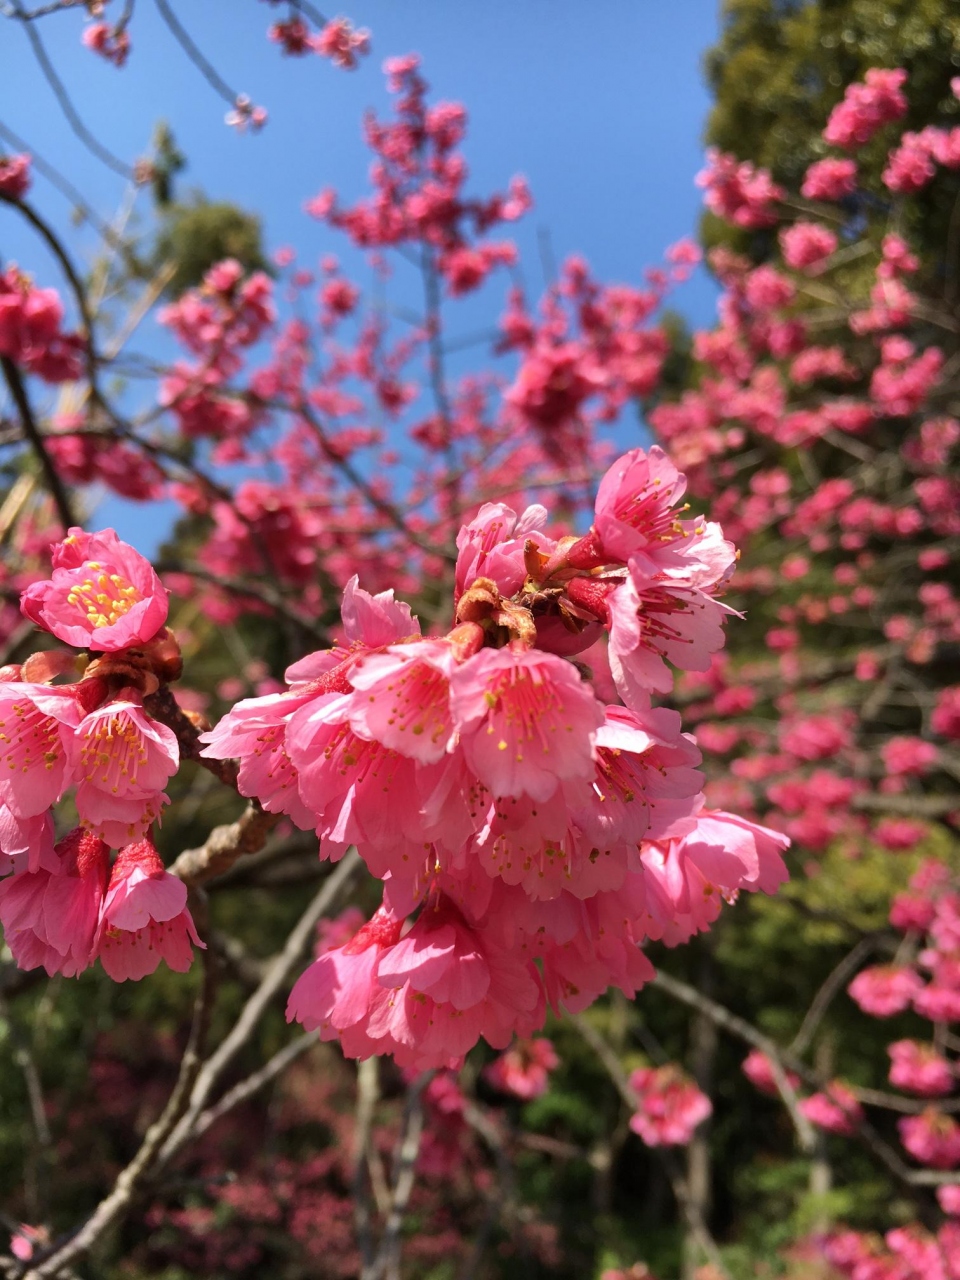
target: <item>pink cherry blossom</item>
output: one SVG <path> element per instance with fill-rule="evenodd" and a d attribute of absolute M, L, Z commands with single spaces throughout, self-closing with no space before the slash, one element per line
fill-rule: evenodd
<path fill-rule="evenodd" d="M 242 700 L 236 703 L 213 729 L 201 735 L 204 745 L 200 755 L 216 759 L 239 758 L 238 789 L 241 795 L 257 798 L 267 811 L 287 814 L 299 829 L 310 830 L 315 824 L 315 817 L 300 798 L 298 773 L 291 761 L 285 745 L 286 726 L 294 713 L 316 697 L 308 683 L 304 692 L 291 691 Z"/>
<path fill-rule="evenodd" d="M 442 1066 L 457 1067 L 481 1036 L 494 1048 L 505 1048 L 515 1034 L 526 1037 L 542 1026 L 545 1010 L 543 991 L 536 968 L 522 957 L 505 951 L 464 924 L 458 924 L 453 941 L 444 930 L 450 918 L 450 908 L 442 903 L 436 916 L 428 903 L 422 929 L 424 968 L 417 964 L 413 947 L 402 951 L 396 971 L 387 952 L 380 964 L 388 966 L 388 976 L 379 980 L 388 984 L 375 1004 L 366 1031 L 374 1041 L 385 1038 L 400 1065 L 426 1069 Z M 458 956 L 469 962 L 464 976 L 456 973 Z M 429 936 L 435 923 L 439 934 L 435 946 Z M 399 986 L 405 972 L 410 976 Z"/>
<path fill-rule="evenodd" d="M 897 1125 L 904 1148 L 920 1163 L 937 1169 L 953 1169 L 960 1163 L 960 1125 L 950 1116 L 929 1108 L 919 1115 L 903 1117 Z"/>
<path fill-rule="evenodd" d="M 33 817 L 42 813 L 58 800 L 71 779 L 68 773 L 68 746 L 81 715 L 74 689 L 11 681 L 0 682 L 0 802 L 19 818 Z"/>
<path fill-rule="evenodd" d="M 753 229 L 769 226 L 776 221 L 775 203 L 784 197 L 784 190 L 774 183 L 769 172 L 764 169 L 757 169 L 749 162 L 739 162 L 735 156 L 719 152 L 716 148 L 709 148 L 706 153 L 707 167 L 696 177 L 697 184 L 706 190 L 705 203 L 712 212 L 737 226 Z"/>
<path fill-rule="evenodd" d="M 603 721 L 603 707 L 570 663 L 549 653 L 516 651 L 510 647 L 501 650 L 483 649 L 451 675 L 451 708 L 467 763 L 495 797 L 528 795 L 539 802 L 550 799 L 562 779 L 590 776 L 594 767 L 596 731 Z"/>
<path fill-rule="evenodd" d="M 335 1039 L 342 1032 L 357 1028 L 360 1035 L 374 999 L 381 990 L 376 980 L 377 966 L 381 953 L 399 940 L 403 922 L 386 903 L 347 943 L 325 950 L 297 980 L 289 997 L 286 1015 L 288 1021 L 298 1020 L 307 1030 L 318 1030 L 322 1039 Z"/>
<path fill-rule="evenodd" d="M 370 33 L 365 29 L 354 29 L 348 19 L 341 17 L 328 21 L 316 38 L 315 45 L 317 52 L 321 55 L 329 58 L 334 65 L 342 69 L 355 69 L 358 64 L 358 56 L 369 52 L 370 44 Z"/>
<path fill-rule="evenodd" d="M 411 930 L 381 958 L 377 976 L 382 986 L 398 989 L 408 983 L 410 990 L 428 995 L 435 1001 L 450 1004 L 459 1011 L 470 1009 L 483 1000 L 490 990 L 491 976 L 485 953 L 477 937 L 448 898 L 444 898 L 435 903 L 428 902 Z"/>
<path fill-rule="evenodd" d="M 828 158 L 812 164 L 806 172 L 801 189 L 802 196 L 812 200 L 837 201 L 853 193 L 856 186 L 856 163 L 849 159 Z"/>
<path fill-rule="evenodd" d="M 679 522 L 676 506 L 685 493 L 686 481 L 660 447 L 655 445 L 648 451 L 635 449 L 622 456 L 605 474 L 599 485 L 595 505 L 594 532 L 569 558 L 571 564 L 585 567 L 605 561 L 625 563 L 633 557 L 647 557 L 650 563 L 646 567 L 649 573 L 678 564 L 677 551 L 689 537 L 692 525 Z"/>
<path fill-rule="evenodd" d="M 808 272 L 823 265 L 836 250 L 838 241 L 836 235 L 826 227 L 818 223 L 799 221 L 792 226 L 781 231 L 780 238 L 784 259 L 788 266 L 799 271 Z"/>
<path fill-rule="evenodd" d="M 931 137 L 908 130 L 903 134 L 899 145 L 890 152 L 887 165 L 882 174 L 882 180 L 889 190 L 901 194 L 915 194 L 928 185 L 935 175 L 936 168 Z"/>
<path fill-rule="evenodd" d="M 632 561 L 630 576 L 608 596 L 606 602 L 610 628 L 609 652 L 611 671 L 620 695 L 629 706 L 641 707 L 649 691 L 665 693 L 672 689 L 673 678 L 665 659 L 682 670 L 705 671 L 709 669 L 711 656 L 722 648 L 724 641 L 723 622 L 733 611 L 684 575 L 644 577 Z"/>
<path fill-rule="evenodd" d="M 644 843 L 641 853 L 646 898 L 641 930 L 653 938 L 661 938 L 671 946 L 707 929 L 719 915 L 724 900 L 733 900 L 740 889 L 772 893 L 788 876 L 779 852 L 789 846 L 787 836 L 720 811 L 705 811 L 670 840 Z"/>
<path fill-rule="evenodd" d="M 538 341 L 525 356 L 514 382 L 504 394 L 505 401 L 532 427 L 555 432 L 572 423 L 586 400 L 599 390 L 606 380 L 606 375 L 593 354 L 579 343 Z"/>
<path fill-rule="evenodd" d="M 762 1092 L 771 1096 L 779 1096 L 779 1089 L 769 1058 L 758 1049 L 752 1049 L 741 1065 L 742 1071 L 756 1088 Z M 800 1084 L 800 1079 L 794 1072 L 784 1071 L 785 1078 L 792 1089 L 796 1090 Z"/>
<path fill-rule="evenodd" d="M 960 686 L 953 686 L 942 690 L 938 696 L 937 702 L 931 715 L 931 727 L 935 733 L 953 740 L 960 739 Z"/>
<path fill-rule="evenodd" d="M 50 383 L 60 383 L 79 378 L 82 369 L 81 354 L 83 343 L 80 334 L 63 332 L 64 308 L 56 290 L 38 288 L 13 265 L 0 274 L 0 353 Z"/>
<path fill-rule="evenodd" d="M 539 505 L 531 505 L 519 517 L 508 505 L 487 503 L 483 505 L 475 518 L 461 528 L 457 538 L 458 551 L 455 582 L 455 597 L 458 601 L 464 591 L 480 577 L 493 581 L 503 596 L 511 596 L 522 585 L 527 573 L 524 557 L 526 539 L 532 536 L 539 546 L 547 541 L 540 531 L 547 518 L 547 510 Z"/>
<path fill-rule="evenodd" d="M 894 776 L 911 775 L 921 775 L 928 772 L 937 759 L 939 753 L 935 745 L 915 737 L 900 735 L 889 739 L 883 746 L 881 753 L 887 773 Z"/>
<path fill-rule="evenodd" d="M 524 1100 L 532 1100 L 545 1094 L 549 1087 L 549 1074 L 560 1065 L 560 1060 L 550 1040 L 542 1037 L 526 1040 L 519 1040 L 484 1070 L 484 1078 L 498 1090 Z"/>
<path fill-rule="evenodd" d="M 916 971 L 911 968 L 889 965 L 881 965 L 862 970 L 848 987 L 848 993 L 864 1012 L 874 1017 L 886 1018 L 903 1011 L 909 1007 L 914 997 L 922 988 L 922 982 Z"/>
<path fill-rule="evenodd" d="M 781 747 L 784 751 L 803 760 L 827 759 L 835 756 L 837 752 L 851 743 L 850 729 L 844 718 L 835 714 L 825 713 L 817 715 L 811 715 L 790 721 L 782 722 L 780 736 Z"/>
<path fill-rule="evenodd" d="M 355 574 L 345 586 L 342 607 L 342 618 L 345 635 L 349 642 L 372 648 L 388 645 L 420 634 L 419 624 L 412 614 L 409 605 L 395 599 L 392 589 L 373 595 L 359 587 L 359 577 Z"/>
<path fill-rule="evenodd" d="M 700 763 L 700 752 L 689 736 L 680 732 L 680 717 L 670 709 L 658 708 L 639 713 L 620 707 L 607 707 L 605 722 L 597 732 L 596 774 L 593 786 L 581 798 L 570 796 L 573 819 L 588 842 L 596 849 L 607 849 L 622 841 L 634 847 L 643 840 L 666 839 L 677 824 L 693 817 L 701 802 L 702 775 L 694 767 Z"/>
<path fill-rule="evenodd" d="M 54 827 L 51 815 L 47 812 L 26 818 L 19 817 L 6 805 L 0 802 L 0 877 L 14 871 L 37 871 L 41 865 L 50 865 L 54 846 Z"/>
<path fill-rule="evenodd" d="M 351 668 L 348 677 L 358 696 L 351 700 L 349 718 L 352 729 L 361 736 L 427 765 L 437 763 L 454 747 L 454 733 L 450 702 L 450 678 L 454 668 L 454 656 L 448 643 L 429 641 L 393 647 L 385 653 L 359 658 Z"/>
<path fill-rule="evenodd" d="M 835 1080 L 826 1086 L 826 1091 L 816 1093 L 798 1104 L 800 1111 L 810 1122 L 818 1127 L 837 1134 L 848 1136 L 854 1132 L 863 1118 L 863 1110 L 855 1095 L 842 1081 Z"/>
<path fill-rule="evenodd" d="M 19 200 L 27 193 L 31 182 L 30 168 L 31 164 L 31 156 L 27 154 L 10 155 L 0 156 L 0 194 L 14 200 Z"/>
<path fill-rule="evenodd" d="M 417 1164 L 418 1173 L 428 1177 L 452 1178 L 463 1164 L 468 1128 L 464 1115 L 468 1106 L 468 1101 L 454 1074 L 447 1072 L 438 1072 L 427 1084 L 422 1093 L 426 1124 Z M 415 1078 L 415 1072 L 408 1070 L 405 1074 L 408 1079 Z"/>
<path fill-rule="evenodd" d="M 73 527 L 65 540 L 54 547 L 52 579 L 30 585 L 21 597 L 21 609 L 27 617 L 62 640 L 78 648 L 113 651 L 150 641 L 165 623 L 168 610 L 167 593 L 149 563 L 109 528 L 92 535 Z"/>
<path fill-rule="evenodd" d="M 355 733 L 349 725 L 353 694 L 325 694 L 307 701 L 289 720 L 284 745 L 298 777 L 300 796 L 321 839 L 321 855 L 339 859 L 350 844 L 356 844 L 374 874 L 383 875 L 387 870 L 416 876 L 425 855 L 426 834 L 423 810 L 439 780 L 432 776 L 420 776 L 413 760 Z"/>
<path fill-rule="evenodd" d="M 889 1075 L 890 1082 L 897 1087 L 924 1096 L 936 1096 L 949 1093 L 955 1084 L 954 1074 L 949 1063 L 931 1044 L 924 1044 L 911 1040 L 902 1040 L 890 1044 L 887 1051 L 891 1059 Z"/>
<path fill-rule="evenodd" d="M 183 881 L 167 872 L 151 841 L 146 839 L 122 848 L 115 861 L 102 905 L 93 950 L 113 981 L 139 980 L 155 971 L 161 959 L 175 972 L 187 972 L 193 961 L 192 944 L 204 946 L 197 935 L 191 914 L 187 908 L 187 889 Z"/>
<path fill-rule="evenodd" d="M 871 67 L 866 73 L 864 82 L 857 82 L 847 86 L 843 100 L 832 111 L 822 135 L 827 143 L 850 150 L 857 149 L 869 142 L 876 132 L 886 124 L 900 119 L 907 111 L 907 101 L 901 89 L 908 76 L 903 69 L 890 70 Z"/>
<path fill-rule="evenodd" d="M 118 25 L 114 26 L 106 22 L 100 21 L 87 26 L 82 33 L 81 39 L 84 46 L 119 68 L 125 64 L 130 48 L 130 38 L 127 29 Z"/>
<path fill-rule="evenodd" d="M 162 789 L 179 765 L 179 746 L 173 730 L 148 716 L 133 690 L 121 690 L 116 699 L 87 714 L 78 724 L 68 745 L 72 777 L 79 782 L 76 800 L 80 820 L 114 847 L 121 848 L 139 839 L 169 801 Z"/>
<path fill-rule="evenodd" d="M 44 860 L 36 870 L 20 872 L 0 883 L 0 921 L 3 925 L 6 941 L 20 969 L 44 968 L 49 976 L 58 973 L 74 977 L 91 963 L 95 934 L 108 875 L 108 847 L 96 836 L 77 827 L 56 846 L 52 861 Z"/>
<path fill-rule="evenodd" d="M 685 1145 L 689 1143 L 698 1125 L 711 1115 L 713 1109 L 710 1100 L 678 1066 L 671 1064 L 658 1068 L 641 1068 L 630 1074 L 630 1085 L 638 1097 L 639 1108 L 629 1121 L 630 1128 L 649 1146 Z"/>

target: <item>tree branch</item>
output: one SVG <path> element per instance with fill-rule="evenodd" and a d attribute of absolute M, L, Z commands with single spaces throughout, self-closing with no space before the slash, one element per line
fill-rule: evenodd
<path fill-rule="evenodd" d="M 0 356 L 0 364 L 6 384 L 17 408 L 24 435 L 37 458 L 43 474 L 46 486 L 51 495 L 64 532 L 77 523 L 68 493 L 44 444 L 31 408 L 24 383 L 17 365 L 6 356 Z"/>
<path fill-rule="evenodd" d="M 215 985 L 215 965 L 210 955 L 204 954 L 204 979 L 196 1001 L 190 1034 L 175 1086 L 161 1115 L 148 1131 L 136 1155 L 118 1177 L 111 1192 L 103 1199 L 89 1219 L 65 1244 L 57 1246 L 29 1263 L 23 1274 L 23 1280 L 43 1280 L 60 1275 L 69 1264 L 87 1252 L 113 1223 L 125 1216 L 137 1192 L 150 1175 L 163 1144 L 174 1128 L 185 1107 L 190 1089 L 200 1066 L 202 1047 L 209 1021 Z"/>

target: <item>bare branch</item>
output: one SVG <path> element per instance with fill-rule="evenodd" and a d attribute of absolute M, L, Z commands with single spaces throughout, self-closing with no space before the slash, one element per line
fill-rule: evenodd
<path fill-rule="evenodd" d="M 725 1280 L 732 1280 L 720 1254 L 719 1249 L 703 1218 L 698 1206 L 690 1195 L 686 1182 L 672 1156 L 666 1150 L 660 1149 L 656 1152 L 663 1162 L 679 1207 L 685 1218 L 690 1232 L 707 1259 Z M 626 1106 L 633 1112 L 639 1110 L 640 1102 L 627 1077 L 614 1050 L 592 1024 L 581 1015 L 568 1013 L 567 1017 L 594 1051 L 604 1067 Z"/>
<path fill-rule="evenodd" d="M 228 1091 L 215 1105 L 201 1113 L 194 1128 L 193 1138 L 198 1138 L 220 1118 L 264 1088 L 281 1074 L 298 1058 L 319 1043 L 316 1032 L 308 1032 L 298 1037 L 276 1053 L 257 1071 L 248 1076 Z"/>
<path fill-rule="evenodd" d="M 164 22 L 185 54 L 201 73 L 218 95 L 231 105 L 235 104 L 239 95 L 224 81 L 187 32 L 166 0 L 155 0 L 157 8 Z"/>
<path fill-rule="evenodd" d="M 402 1227 L 415 1181 L 415 1167 L 421 1140 L 424 1120 L 421 1093 L 434 1073 L 426 1072 L 411 1086 L 405 1110 L 403 1128 L 397 1154 L 391 1205 L 377 1257 L 371 1269 L 363 1273 L 362 1280 L 401 1280 Z"/>
<path fill-rule="evenodd" d="M 193 1138 L 195 1126 L 221 1077 L 252 1036 L 262 1016 L 309 945 L 316 923 L 334 904 L 345 889 L 349 886 L 362 865 L 355 849 L 348 852 L 320 889 L 290 934 L 283 949 L 270 966 L 260 984 L 247 1001 L 235 1025 L 201 1069 L 192 1090 L 189 1105 L 173 1131 L 167 1136 L 159 1156 L 159 1163 L 164 1166 Z"/>
<path fill-rule="evenodd" d="M 243 855 L 257 852 L 262 849 L 268 835 L 282 815 L 266 813 L 257 802 L 251 802 L 241 816 L 235 822 L 215 827 L 202 846 L 183 851 L 169 870 L 193 888 L 228 871 Z"/>
<path fill-rule="evenodd" d="M 877 948 L 877 938 L 869 936 L 862 939 L 834 969 L 822 985 L 810 1006 L 796 1035 L 788 1050 L 792 1054 L 801 1055 L 805 1053 L 811 1042 L 817 1028 L 832 1001 L 867 956 Z"/>
<path fill-rule="evenodd" d="M 26 14 L 18 0 L 13 0 L 17 17 L 23 20 L 23 27 L 38 63 L 72 130 L 88 150 L 104 164 L 120 176 L 130 180 L 135 180 L 134 170 L 101 144 L 84 123 L 77 111 L 46 50 L 38 31 L 26 20 Z"/>
<path fill-rule="evenodd" d="M 70 1263 L 87 1252 L 110 1227 L 127 1213 L 136 1194 L 152 1172 L 162 1146 L 182 1114 L 189 1092 L 200 1065 L 203 1041 L 207 1031 L 215 984 L 215 966 L 210 955 L 204 955 L 204 979 L 196 1001 L 190 1034 L 175 1086 L 161 1115 L 149 1129 L 136 1155 L 117 1178 L 113 1188 L 82 1227 L 64 1244 L 53 1248 L 29 1263 L 22 1280 L 42 1280 L 61 1275 Z"/>
<path fill-rule="evenodd" d="M 37 458 L 41 468 L 46 486 L 54 502 L 64 533 L 77 522 L 68 493 L 45 446 L 31 408 L 24 383 L 17 365 L 6 356 L 0 356 L 0 364 L 6 384 L 17 408 L 24 435 Z"/>

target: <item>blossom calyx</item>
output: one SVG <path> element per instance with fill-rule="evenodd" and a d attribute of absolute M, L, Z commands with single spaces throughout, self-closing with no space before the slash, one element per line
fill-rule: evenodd
<path fill-rule="evenodd" d="M 532 648 L 536 642 L 536 626 L 529 610 L 511 600 L 504 599 L 495 583 L 490 579 L 478 578 L 461 596 L 457 606 L 457 623 L 472 622 L 487 626 L 502 627 L 510 633 L 510 638 L 518 640 L 525 648 Z"/>
<path fill-rule="evenodd" d="M 29 655 L 20 669 L 21 674 L 18 678 L 27 683 L 38 684 L 49 683 L 58 676 L 70 673 L 77 674 L 77 655 L 67 650 L 53 650 L 51 651 L 39 651 Z"/>
<path fill-rule="evenodd" d="M 86 670 L 87 677 L 97 676 L 112 682 L 115 688 L 119 685 L 136 688 L 144 698 L 157 691 L 161 685 L 177 680 L 182 675 L 183 663 L 179 643 L 169 628 L 164 627 L 155 637 L 143 644 L 135 645 L 115 653 L 106 653 L 94 659 Z"/>

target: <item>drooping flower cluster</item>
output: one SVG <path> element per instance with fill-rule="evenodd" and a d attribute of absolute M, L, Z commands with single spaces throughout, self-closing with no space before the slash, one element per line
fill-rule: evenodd
<path fill-rule="evenodd" d="M 130 37 L 125 23 L 112 24 L 99 20 L 85 27 L 81 38 L 83 45 L 117 67 L 122 68 L 125 64 L 130 52 Z"/>
<path fill-rule="evenodd" d="M 901 90 L 908 76 L 902 69 L 871 68 L 866 74 L 864 81 L 851 84 L 846 89 L 843 100 L 833 109 L 823 133 L 824 140 L 832 145 L 851 150 L 864 146 L 884 125 L 899 120 L 907 111 L 907 100 Z"/>
<path fill-rule="evenodd" d="M 49 383 L 61 383 L 80 377 L 82 340 L 78 334 L 64 333 L 62 328 L 64 316 L 63 306 L 56 290 L 38 288 L 14 266 L 9 266 L 0 276 L 0 354 Z M 6 176 L 14 188 L 21 185 L 15 172 Z"/>
<path fill-rule="evenodd" d="M 0 675 L 0 875 L 11 875 L 0 887 L 0 918 L 8 944 L 19 966 L 76 975 L 98 958 L 114 979 L 139 978 L 155 969 L 161 958 L 180 972 L 189 967 L 196 935 L 186 904 L 186 885 L 166 872 L 148 834 L 167 801 L 163 786 L 179 766 L 179 746 L 173 731 L 149 715 L 143 702 L 166 680 L 180 675 L 177 643 L 166 628 L 167 594 L 150 565 L 110 529 L 92 535 L 75 528 L 54 549 L 52 579 L 32 584 L 22 595 L 22 610 L 37 626 L 87 654 L 83 658 L 62 650 L 33 654 L 22 667 L 5 667 Z M 55 845 L 51 809 L 72 786 L 80 825 Z M 83 678 L 70 684 L 52 682 L 85 668 Z M 110 847 L 121 850 L 111 870 Z"/>
<path fill-rule="evenodd" d="M 635 1070 L 630 1077 L 630 1085 L 638 1097 L 639 1107 L 630 1120 L 630 1127 L 649 1147 L 683 1145 L 689 1143 L 698 1125 L 712 1114 L 712 1105 L 709 1099 L 685 1073 L 672 1063 L 659 1068 L 647 1067 Z"/>
<path fill-rule="evenodd" d="M 486 1080 L 500 1091 L 528 1101 L 541 1096 L 549 1089 L 549 1074 L 560 1065 L 560 1060 L 550 1040 L 543 1037 L 537 1037 L 527 1041 L 518 1041 L 491 1063 L 484 1073 Z"/>
<path fill-rule="evenodd" d="M 321 855 L 337 859 L 354 843 L 374 875 L 385 881 L 384 905 L 348 943 L 324 952 L 296 985 L 288 1013 L 358 1056 L 387 1051 L 412 1067 L 455 1065 L 481 1035 L 499 1049 L 542 1026 L 546 1002 L 582 1010 L 613 982 L 631 995 L 652 972 L 638 944 L 647 936 L 679 942 L 709 925 L 740 888 L 772 892 L 783 878 L 782 837 L 726 814 L 701 812 L 699 753 L 674 712 L 651 707 L 650 692 L 670 690 L 672 665 L 704 670 L 723 641 L 721 592 L 736 556 L 716 525 L 680 517 L 683 480 L 659 450 L 634 450 L 612 467 L 599 488 L 593 529 L 584 538 L 552 536 L 540 506 L 518 515 L 502 505 L 486 505 L 458 537 L 455 628 L 443 637 L 424 637 L 409 610 L 388 592 L 372 597 L 352 581 L 343 596 L 343 644 L 306 657 L 287 670 L 287 691 L 240 702 L 206 737 L 206 756 L 240 759 L 239 790 L 319 835 Z M 612 671 L 625 706 L 604 706 L 574 660 L 601 636 L 609 628 Z"/>
<path fill-rule="evenodd" d="M 26 194 L 29 189 L 31 181 L 30 169 L 31 165 L 31 157 L 27 154 L 15 154 L 11 155 L 0 155 L 0 195 L 11 200 L 19 200 Z"/>

